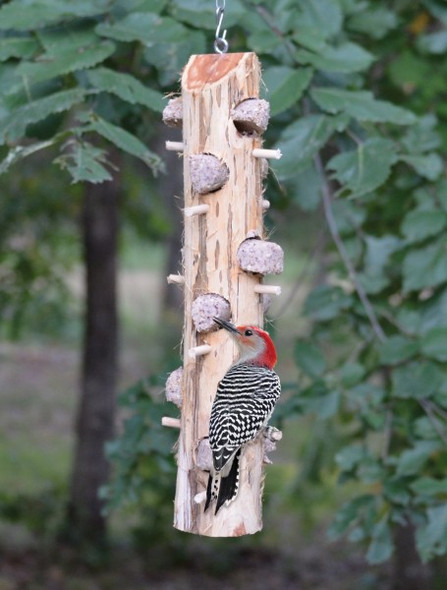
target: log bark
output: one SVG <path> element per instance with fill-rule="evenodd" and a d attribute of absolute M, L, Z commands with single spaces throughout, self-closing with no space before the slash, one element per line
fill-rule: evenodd
<path fill-rule="evenodd" d="M 228 537 L 254 533 L 262 529 L 263 441 L 258 439 L 245 447 L 242 455 L 239 493 L 235 501 L 214 515 L 212 507 L 205 513 L 203 502 L 208 473 L 196 467 L 196 454 L 200 441 L 207 437 L 211 406 L 219 381 L 234 361 L 236 352 L 226 333 L 219 331 L 202 334 L 196 331 L 191 316 L 191 306 L 196 297 L 208 293 L 218 293 L 230 303 L 233 321 L 237 324 L 263 325 L 263 310 L 261 298 L 253 289 L 259 284 L 259 277 L 242 271 L 237 264 L 237 248 L 251 231 L 263 235 L 261 161 L 252 155 L 253 149 L 262 146 L 260 137 L 240 134 L 231 119 L 231 111 L 245 99 L 259 97 L 260 67 L 255 53 L 200 55 L 191 57 L 184 71 L 182 80 L 185 208 L 203 204 L 210 205 L 207 213 L 184 218 L 184 252 L 185 302 L 183 394 L 174 525 L 177 529 L 209 536 Z M 228 166 L 229 180 L 216 192 L 200 195 L 194 192 L 191 180 L 191 156 L 210 153 Z M 188 351 L 204 344 L 211 345 L 211 353 L 194 358 Z"/>

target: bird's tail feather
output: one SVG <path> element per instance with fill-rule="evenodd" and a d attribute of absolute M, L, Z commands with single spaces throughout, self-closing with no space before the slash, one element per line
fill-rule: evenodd
<path fill-rule="evenodd" d="M 211 501 L 217 498 L 217 491 L 219 484 L 220 474 L 216 473 L 214 475 L 211 471 L 209 474 L 206 493 L 206 501 L 204 511 L 206 511 L 210 505 Z"/>
<path fill-rule="evenodd" d="M 216 515 L 222 504 L 229 503 L 236 497 L 239 487 L 239 460 L 241 452 L 240 448 L 234 456 L 231 468 L 227 477 L 221 477 L 215 512 Z"/>
<path fill-rule="evenodd" d="M 237 496 L 239 485 L 239 461 L 241 452 L 240 448 L 235 454 L 229 471 L 227 475 L 223 476 L 221 472 L 210 472 L 208 479 L 206 494 L 206 500 L 204 510 L 206 511 L 212 501 L 217 500 L 215 512 L 215 515 L 223 504 L 228 504 Z"/>

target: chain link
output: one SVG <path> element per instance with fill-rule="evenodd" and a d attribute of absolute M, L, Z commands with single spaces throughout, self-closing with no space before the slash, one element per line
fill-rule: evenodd
<path fill-rule="evenodd" d="M 216 0 L 216 22 L 217 24 L 215 36 L 214 47 L 215 52 L 221 54 L 228 52 L 229 45 L 226 39 L 227 30 L 226 29 L 221 33 L 222 24 L 225 11 L 225 0 Z"/>

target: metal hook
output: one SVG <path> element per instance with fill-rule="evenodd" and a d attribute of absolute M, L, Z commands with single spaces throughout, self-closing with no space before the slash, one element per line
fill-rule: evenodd
<path fill-rule="evenodd" d="M 216 0 L 216 18 L 217 26 L 215 36 L 214 49 L 216 53 L 223 54 L 228 51 L 229 45 L 226 39 L 227 30 L 225 29 L 221 35 L 222 24 L 225 10 L 225 0 L 222 1 Z"/>

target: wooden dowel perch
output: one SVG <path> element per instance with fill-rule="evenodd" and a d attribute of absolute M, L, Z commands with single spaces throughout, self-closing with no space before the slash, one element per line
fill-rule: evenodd
<path fill-rule="evenodd" d="M 266 205 L 263 199 L 262 180 L 266 173 L 265 158 L 280 158 L 280 150 L 263 150 L 261 134 L 268 123 L 268 105 L 259 99 L 260 65 L 254 52 L 217 55 L 197 55 L 190 58 L 182 77 L 182 97 L 164 113 L 167 124 L 176 125 L 183 120 L 183 142 L 169 142 L 169 149 L 183 151 L 184 193 L 184 212 L 188 219 L 184 229 L 183 265 L 185 317 L 183 339 L 183 373 L 181 385 L 181 424 L 177 458 L 178 464 L 175 504 L 174 526 L 181 531 L 216 537 L 231 537 L 254 533 L 262 529 L 262 499 L 264 448 L 265 438 L 261 436 L 243 448 L 240 463 L 239 491 L 235 500 L 215 514 L 213 509 L 204 510 L 205 493 L 211 457 L 208 440 L 209 420 L 212 402 L 219 382 L 236 357 L 236 350 L 223 330 L 217 330 L 212 317 L 230 320 L 236 324 L 263 325 L 263 297 L 258 293 L 277 292 L 278 287 L 259 285 L 259 276 L 240 267 L 237 256 L 238 247 L 247 237 L 247 231 L 261 238 L 263 234 L 263 212 Z"/>
<path fill-rule="evenodd" d="M 254 292 L 260 294 L 270 294 L 278 296 L 281 295 L 282 290 L 280 286 L 269 285 L 259 284 L 254 287 Z"/>
<path fill-rule="evenodd" d="M 162 421 L 161 422 L 163 426 L 167 427 L 176 428 L 180 428 L 181 423 L 180 419 L 176 418 L 168 417 L 164 416 L 166 417 L 162 417 Z"/>
<path fill-rule="evenodd" d="M 167 280 L 168 284 L 175 284 L 184 285 L 185 281 L 185 279 L 183 275 L 179 275 L 171 274 L 167 276 Z"/>
<path fill-rule="evenodd" d="M 276 159 L 277 160 L 281 158 L 282 154 L 280 150 L 278 149 L 258 149 L 258 148 L 253 150 L 252 155 L 256 158 Z"/>
<path fill-rule="evenodd" d="M 189 349 L 188 354 L 190 358 L 196 359 L 197 357 L 206 355 L 210 353 L 212 349 L 213 348 L 209 345 L 206 344 L 202 345 L 196 346 Z"/>
<path fill-rule="evenodd" d="M 184 209 L 184 213 L 186 217 L 191 217 L 195 215 L 201 215 L 207 213 L 209 210 L 209 205 L 207 204 L 202 204 L 200 205 L 199 205 L 188 207 Z"/>
<path fill-rule="evenodd" d="M 165 142 L 165 147 L 167 151 L 176 151 L 181 152 L 184 150 L 184 146 L 183 142 L 171 141 L 169 141 L 169 140 Z"/>

